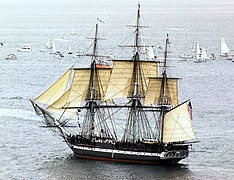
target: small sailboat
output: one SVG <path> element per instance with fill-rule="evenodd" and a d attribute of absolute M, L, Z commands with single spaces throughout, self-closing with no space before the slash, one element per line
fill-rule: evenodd
<path fill-rule="evenodd" d="M 148 51 L 148 56 L 147 56 L 149 60 L 151 60 L 155 59 L 155 56 L 154 51 L 152 46 L 149 46 Z"/>
<path fill-rule="evenodd" d="M 196 49 L 194 58 L 194 62 L 199 63 L 201 62 L 201 50 L 198 42 L 196 42 Z"/>
<path fill-rule="evenodd" d="M 31 52 L 32 51 L 32 47 L 28 45 L 26 45 L 22 46 L 22 47 L 18 49 L 18 52 Z"/>
<path fill-rule="evenodd" d="M 55 40 L 53 40 L 52 45 L 52 54 L 53 54 L 57 52 L 55 44 Z"/>
<path fill-rule="evenodd" d="M 207 55 L 207 51 L 205 47 L 203 47 L 201 57 L 201 61 L 206 61 L 208 59 Z"/>
<path fill-rule="evenodd" d="M 68 47 L 68 54 L 73 54 L 70 44 Z"/>
<path fill-rule="evenodd" d="M 71 33 L 72 35 L 76 35 L 76 32 L 74 28 L 73 28 Z"/>
<path fill-rule="evenodd" d="M 213 53 L 211 53 L 209 57 L 210 60 L 215 60 L 215 54 Z"/>
<path fill-rule="evenodd" d="M 155 53 L 154 55 L 154 50 L 152 45 L 148 45 L 148 47 L 145 43 L 144 41 L 144 47 L 143 51 L 144 49 L 145 59 L 150 60 L 152 60 L 156 58 Z"/>
<path fill-rule="evenodd" d="M 49 50 L 50 48 L 51 50 L 52 46 L 50 42 L 49 37 L 46 44 L 46 46 Z"/>
<path fill-rule="evenodd" d="M 223 57 L 228 57 L 229 55 L 230 50 L 229 47 L 228 47 L 226 42 L 222 36 L 221 39 L 221 45 L 220 56 Z"/>
<path fill-rule="evenodd" d="M 16 60 L 17 58 L 17 56 L 15 54 L 11 53 L 9 54 L 4 58 L 7 60 Z"/>
<path fill-rule="evenodd" d="M 180 61 L 187 61 L 189 59 L 193 59 L 193 55 L 191 55 L 186 52 L 186 48 L 184 46 L 184 51 L 180 54 L 179 55 Z M 186 32 L 184 32 L 184 36 L 183 41 L 187 40 L 186 39 Z"/>

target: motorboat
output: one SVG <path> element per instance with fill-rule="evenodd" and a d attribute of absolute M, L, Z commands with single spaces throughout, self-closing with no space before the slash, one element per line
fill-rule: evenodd
<path fill-rule="evenodd" d="M 19 52 L 31 52 L 32 51 L 32 47 L 28 45 L 25 45 L 18 49 Z"/>
<path fill-rule="evenodd" d="M 63 57 L 64 57 L 64 55 L 58 51 L 59 52 L 54 53 L 54 57 L 59 59 Z"/>
<path fill-rule="evenodd" d="M 6 55 L 5 59 L 8 60 L 16 60 L 17 58 L 17 56 L 15 54 L 11 53 L 7 55 Z"/>
<path fill-rule="evenodd" d="M 187 61 L 187 59 L 193 59 L 193 55 L 190 55 L 185 53 L 180 55 L 179 56 L 180 59 L 181 57 L 181 61 Z"/>

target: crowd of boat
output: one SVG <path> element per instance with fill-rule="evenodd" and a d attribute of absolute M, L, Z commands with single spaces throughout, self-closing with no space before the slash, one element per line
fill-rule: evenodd
<path fill-rule="evenodd" d="M 69 42 L 72 40 L 69 40 L 62 38 L 53 39 L 51 43 L 49 37 L 46 44 L 46 48 L 48 49 L 52 49 L 52 52 L 49 53 L 54 55 L 54 58 L 59 58 L 59 59 L 63 57 L 65 56 L 61 53 L 62 52 L 56 50 L 55 42 L 58 41 L 65 41 Z M 33 51 L 31 46 L 27 44 L 17 49 L 17 52 L 31 52 Z M 17 60 L 17 56 L 16 53 L 10 53 L 5 56 L 6 61 L 7 60 Z M 77 52 L 73 52 L 71 46 L 72 45 L 68 45 L 68 54 L 73 55 L 73 57 L 77 57 Z M 74 28 L 73 29 L 71 33 L 72 35 L 76 35 L 76 32 Z M 4 46 L 4 43 L 0 42 L 0 45 L 3 46 Z M 44 50 L 40 50 L 40 52 L 45 52 Z"/>
<path fill-rule="evenodd" d="M 204 62 L 208 60 L 215 60 L 216 58 L 215 53 L 213 52 L 208 54 L 206 47 L 201 47 L 198 42 L 194 42 L 194 46 L 192 52 L 190 53 L 185 52 L 181 54 L 178 56 L 181 61 L 185 61 L 192 60 L 196 63 Z M 58 39 L 54 39 L 50 40 L 49 37 L 46 43 L 46 48 L 51 50 L 53 51 L 49 53 L 54 55 L 53 56 L 53 57 L 59 59 L 63 58 L 64 54 L 56 49 L 55 41 L 62 41 L 71 42 L 71 40 L 69 40 L 62 38 Z M 234 61 L 234 54 L 231 54 L 231 52 L 226 42 L 222 36 L 221 38 L 220 48 L 220 52 L 219 56 L 226 59 L 227 60 L 232 60 L 233 63 Z M 145 52 L 146 58 L 150 59 L 154 59 L 159 57 L 155 55 L 155 51 L 151 45 L 145 45 L 146 47 L 144 48 Z M 70 56 L 74 58 L 84 54 L 84 52 L 80 50 L 72 50 L 71 45 L 68 45 L 68 49 L 67 54 L 72 55 Z M 29 45 L 25 45 L 16 50 L 19 52 L 32 52 L 32 47 Z M 7 60 L 17 60 L 17 57 L 15 53 L 10 53 L 5 56 L 6 61 Z M 77 34 L 75 29 L 73 27 L 71 34 L 71 35 L 75 35 Z M 158 47 L 159 51 L 163 48 L 159 45 Z M 1 43 L 1 46 L 3 46 L 3 43 Z M 43 50 L 39 52 L 45 52 Z M 169 50 L 168 53 L 170 53 Z"/>
<path fill-rule="evenodd" d="M 186 53 L 179 55 L 179 57 L 181 60 L 182 61 L 192 60 L 197 63 L 204 62 L 208 60 L 215 60 L 216 58 L 214 53 L 212 53 L 208 54 L 207 49 L 205 47 L 201 48 L 198 41 L 194 43 L 193 55 L 188 54 Z M 220 55 L 220 57 L 222 57 L 228 60 L 232 60 L 233 63 L 234 61 L 234 54 L 231 54 L 231 52 L 226 42 L 222 36 L 221 38 Z"/>

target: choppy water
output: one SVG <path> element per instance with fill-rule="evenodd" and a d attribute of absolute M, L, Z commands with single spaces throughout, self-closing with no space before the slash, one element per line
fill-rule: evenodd
<path fill-rule="evenodd" d="M 199 143 L 195 144 L 189 157 L 181 162 L 181 166 L 172 167 L 135 165 L 93 161 L 75 159 L 66 144 L 58 136 L 54 136 L 48 129 L 38 127 L 44 123 L 35 115 L 29 102 L 29 98 L 34 98 L 70 67 L 76 61 L 82 65 L 88 62 L 66 56 L 62 60 L 54 59 L 45 46 L 47 38 L 59 38 L 63 37 L 75 41 L 82 50 L 89 42 L 80 43 L 94 27 L 96 16 L 107 22 L 101 25 L 101 32 L 108 35 L 107 40 L 102 42 L 108 53 L 116 45 L 120 44 L 123 36 L 129 32 L 121 22 L 128 17 L 135 14 L 137 1 L 109 1 L 105 0 L 73 1 L 25 1 L 16 2 L 12 0 L 5 2 L 0 2 L 0 42 L 4 42 L 4 46 L 0 46 L 0 136 L 0 179 L 232 179 L 234 175 L 234 159 L 233 146 L 234 115 L 233 111 L 234 103 L 233 87 L 234 63 L 223 59 L 219 58 L 220 37 L 223 36 L 231 49 L 234 49 L 233 33 L 234 4 L 231 0 L 206 2 L 202 1 L 160 1 L 142 0 L 142 18 L 150 26 L 154 45 L 162 45 L 166 34 L 170 34 L 173 52 L 171 56 L 178 57 L 178 54 L 184 51 L 191 52 L 194 41 L 199 41 L 202 46 L 206 46 L 208 51 L 216 54 L 216 60 L 203 63 L 193 63 L 192 61 L 182 62 L 177 59 L 171 60 L 169 64 L 173 66 L 169 71 L 172 76 L 178 76 L 182 78 L 180 82 L 180 101 L 190 98 L 193 103 L 194 115 L 194 127 Z M 25 44 L 30 44 L 34 50 L 30 53 L 18 53 L 16 49 Z M 18 61 L 5 61 L 4 56 L 11 52 L 16 53 L 18 57 Z M 71 36 L 72 28 L 76 28 L 79 35 Z M 63 51 L 65 46 L 60 44 L 58 48 Z M 116 27 L 115 30 L 110 31 L 110 27 Z M 89 36 L 93 36 L 93 30 Z"/>

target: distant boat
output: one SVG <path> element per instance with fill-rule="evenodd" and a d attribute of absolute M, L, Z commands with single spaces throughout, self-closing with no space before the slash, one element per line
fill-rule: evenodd
<path fill-rule="evenodd" d="M 63 54 L 59 53 L 61 52 L 56 52 L 55 54 L 54 52 L 54 57 L 58 59 L 62 59 L 60 58 L 64 57 Z"/>
<path fill-rule="evenodd" d="M 32 50 L 32 49 L 29 45 L 25 45 L 18 49 L 19 52 L 31 52 Z"/>
<path fill-rule="evenodd" d="M 193 59 L 193 55 L 187 54 L 186 52 L 186 48 L 188 47 L 184 47 L 183 53 L 179 54 L 179 57 L 181 61 L 187 61 L 189 59 Z M 186 39 L 185 34 L 187 33 L 185 32 L 184 31 L 184 36 L 183 41 L 187 40 Z"/>
<path fill-rule="evenodd" d="M 228 57 L 229 55 L 230 50 L 225 41 L 223 37 L 221 37 L 221 47 L 220 56 L 223 57 Z"/>
<path fill-rule="evenodd" d="M 193 56 L 185 53 L 180 55 L 179 56 L 180 59 L 181 57 L 181 61 L 187 61 L 189 59 L 193 59 Z"/>
<path fill-rule="evenodd" d="M 17 56 L 15 54 L 11 53 L 9 54 L 4 58 L 7 60 L 16 60 L 17 58 Z"/>
<path fill-rule="evenodd" d="M 68 47 L 69 51 L 68 49 L 68 54 L 73 54 L 70 44 Z"/>
<path fill-rule="evenodd" d="M 201 50 L 198 42 L 196 42 L 196 47 L 194 59 L 194 62 L 199 63 L 201 62 Z"/>
<path fill-rule="evenodd" d="M 76 35 L 76 32 L 74 28 L 73 29 L 71 34 L 73 35 Z"/>
<path fill-rule="evenodd" d="M 214 60 L 215 60 L 215 56 L 214 53 L 211 53 L 209 57 L 209 59 Z"/>
<path fill-rule="evenodd" d="M 146 46 L 144 42 L 144 47 L 145 59 L 148 60 L 152 60 L 156 58 L 156 55 L 155 57 L 153 46 L 151 45 Z"/>
<path fill-rule="evenodd" d="M 73 58 L 80 57 L 80 56 L 84 56 L 85 54 L 85 52 L 80 50 L 76 50 L 75 52 L 74 50 L 73 57 Z"/>
<path fill-rule="evenodd" d="M 152 46 L 149 46 L 148 53 L 148 57 L 147 55 L 148 59 L 152 59 L 151 60 L 155 58 L 154 51 Z"/>
<path fill-rule="evenodd" d="M 55 44 L 55 41 L 53 39 L 52 48 L 52 52 L 55 53 L 57 52 Z"/>
<path fill-rule="evenodd" d="M 206 61 L 208 59 L 207 55 L 207 51 L 205 47 L 204 46 L 202 52 L 201 57 L 201 61 Z"/>
<path fill-rule="evenodd" d="M 48 38 L 46 45 L 47 48 L 50 49 L 52 48 L 52 46 L 49 39 Z"/>
<path fill-rule="evenodd" d="M 229 56 L 225 59 L 228 60 L 232 60 L 234 58 L 231 56 Z"/>

